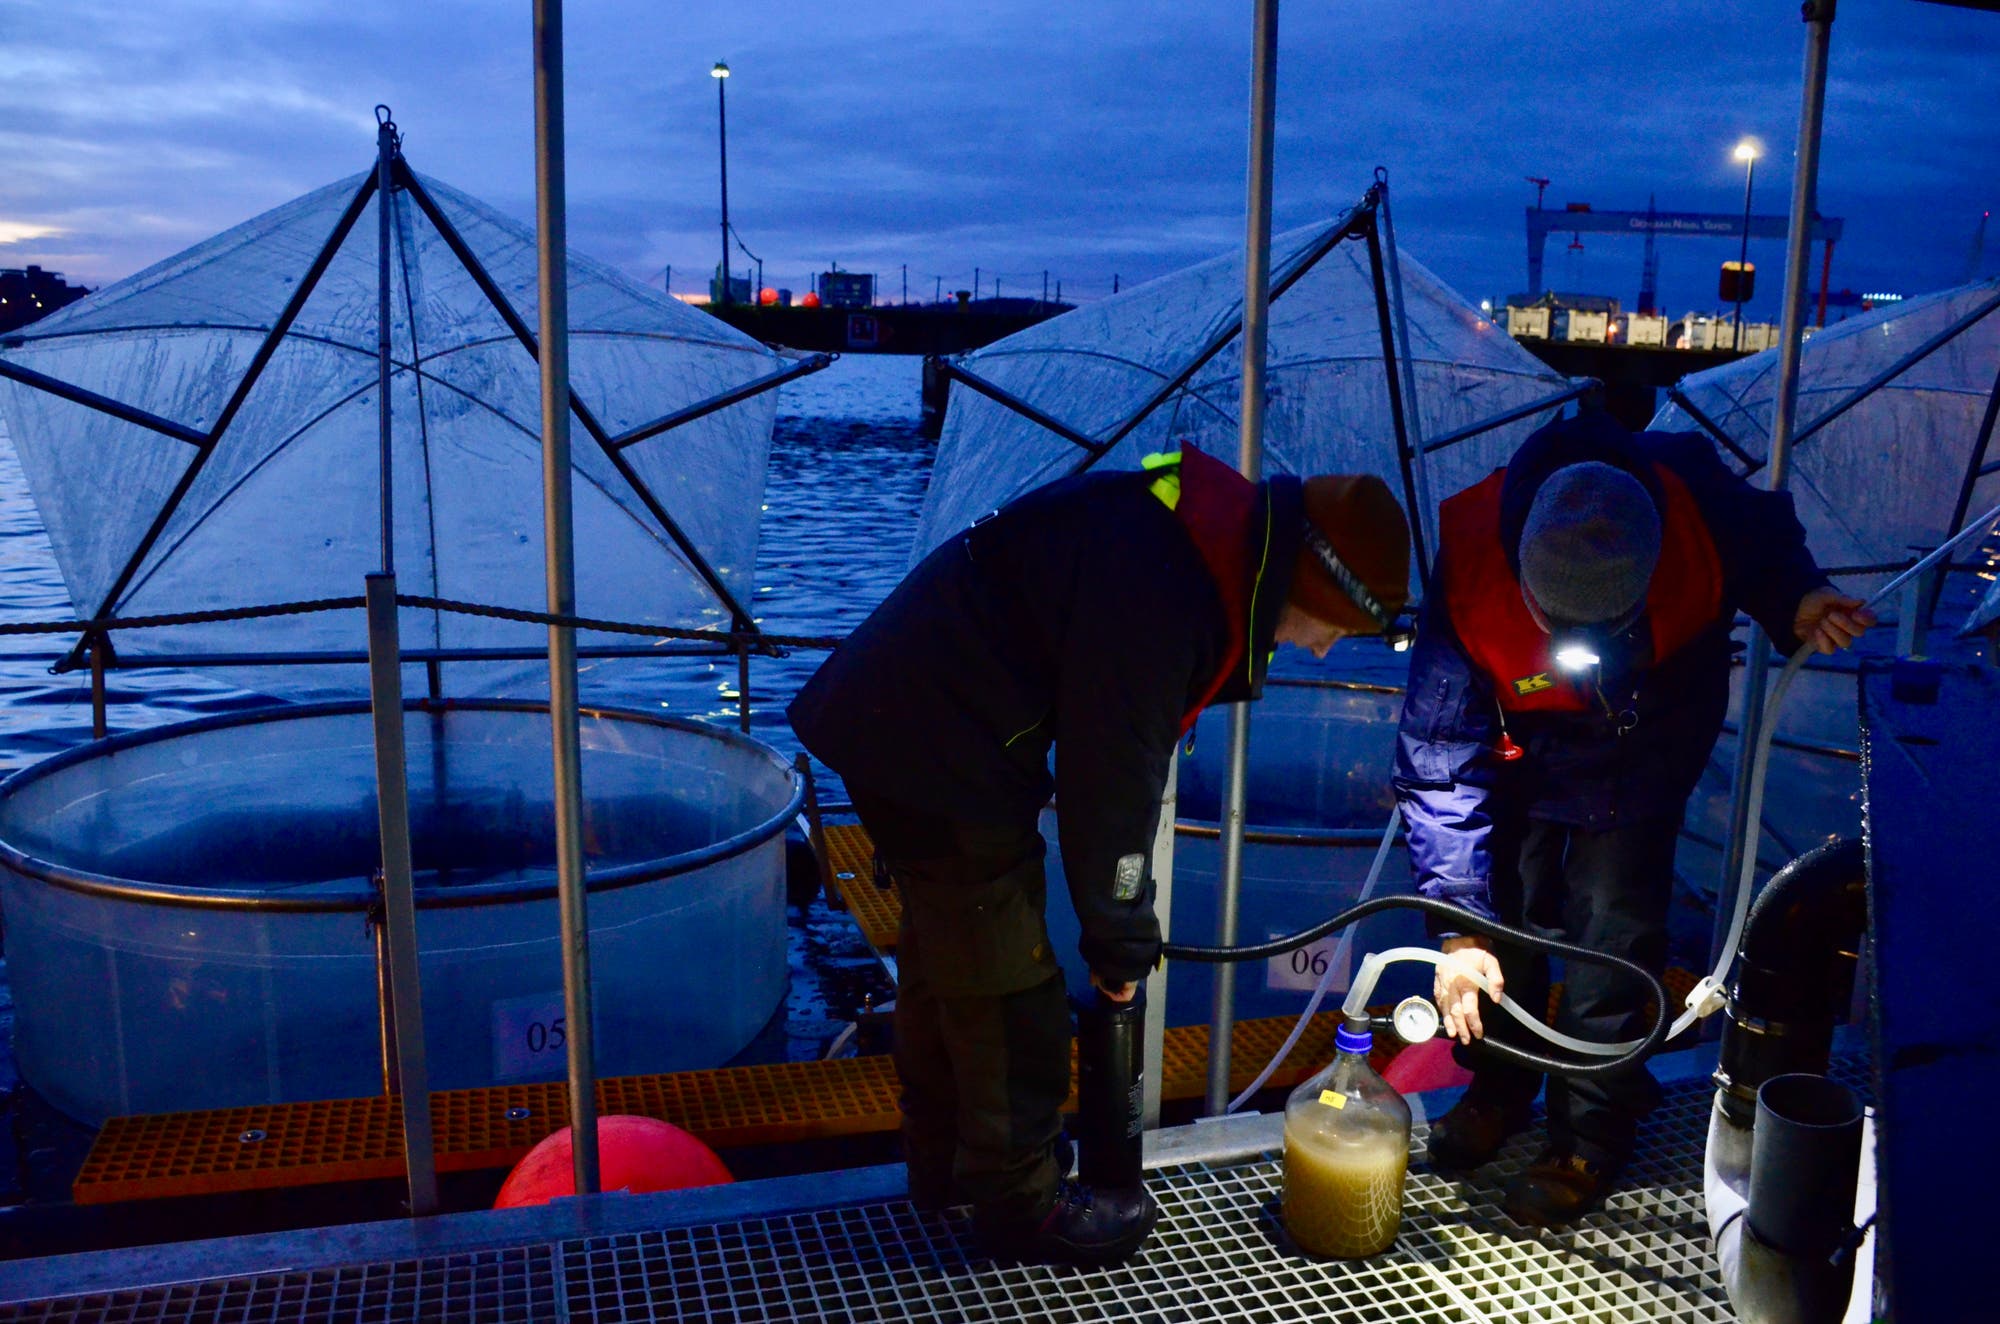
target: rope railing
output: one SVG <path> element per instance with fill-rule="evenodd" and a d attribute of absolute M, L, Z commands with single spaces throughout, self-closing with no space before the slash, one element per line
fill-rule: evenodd
<path fill-rule="evenodd" d="M 835 648 L 845 636 L 780 635 L 761 631 L 701 629 L 608 620 L 422 596 L 398 594 L 397 606 L 544 625 L 560 625 L 587 631 L 726 644 L 768 653 L 781 648 Z M 54 634 L 108 635 L 113 632 L 260 619 L 364 608 L 364 598 L 355 596 L 127 617 L 105 617 L 82 620 L 0 623 L 0 636 Z"/>

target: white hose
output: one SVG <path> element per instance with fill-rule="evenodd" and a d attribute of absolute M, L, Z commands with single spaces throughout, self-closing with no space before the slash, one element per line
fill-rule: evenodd
<path fill-rule="evenodd" d="M 1496 995 L 1483 977 L 1469 968 L 1455 967 L 1500 1007 L 1522 1024 L 1551 1043 L 1576 1053 L 1610 1057 L 1620 1056 L 1637 1048 L 1642 1041 L 1612 1044 L 1577 1039 L 1552 1028 L 1503 993 Z M 1382 971 L 1389 964 L 1406 960 L 1442 967 L 1450 959 L 1439 951 L 1429 948 L 1403 947 L 1372 954 L 1365 959 L 1343 1007 L 1343 1015 L 1365 1017 L 1367 1004 Z"/>
<path fill-rule="evenodd" d="M 1225 1113 L 1235 1113 L 1262 1088 L 1281 1063 L 1286 1060 L 1318 1010 L 1334 975 L 1349 957 L 1356 925 L 1350 925 L 1344 932 L 1303 1012 L 1284 1042 L 1256 1078 L 1225 1108 Z M 1356 904 L 1369 900 L 1378 884 L 1401 822 L 1400 805 L 1392 811 L 1365 880 L 1359 893 Z"/>

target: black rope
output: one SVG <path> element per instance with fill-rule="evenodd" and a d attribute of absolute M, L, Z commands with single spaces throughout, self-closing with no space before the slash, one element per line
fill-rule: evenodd
<path fill-rule="evenodd" d="M 546 625 L 560 625 L 582 630 L 752 647 L 767 652 L 780 648 L 831 649 L 842 643 L 844 636 L 777 635 L 759 631 L 717 631 L 596 619 L 421 596 L 398 594 L 398 606 Z M 108 617 L 85 620 L 0 623 L 0 636 L 73 633 L 106 634 L 118 630 L 135 630 L 269 618 L 363 608 L 366 600 L 358 596 L 309 600 L 260 606 L 212 609 L 132 617 Z"/>

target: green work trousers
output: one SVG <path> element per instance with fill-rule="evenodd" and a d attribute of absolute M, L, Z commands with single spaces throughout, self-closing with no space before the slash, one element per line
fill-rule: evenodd
<path fill-rule="evenodd" d="M 894 1055 L 901 1083 L 902 1130 L 912 1198 L 921 1207 L 970 1202 L 977 1223 L 998 1229 L 1038 1221 L 1053 1203 L 1058 1181 L 1052 1146 L 1061 1130 L 1060 1110 L 1069 1093 L 1072 1030 L 1065 988 L 1045 927 L 1044 841 L 1032 825 L 1010 828 L 955 822 L 856 793 L 854 802 L 902 901 Z"/>

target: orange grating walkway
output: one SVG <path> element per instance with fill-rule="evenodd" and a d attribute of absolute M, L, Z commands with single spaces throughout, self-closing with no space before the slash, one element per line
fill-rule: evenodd
<path fill-rule="evenodd" d="M 830 898 L 850 911 L 871 947 L 881 953 L 890 953 L 896 945 L 901 913 L 899 900 L 893 888 L 878 888 L 873 881 L 874 847 L 863 826 L 856 824 L 825 824 L 822 829 L 828 856 L 828 871 L 837 895 Z"/>
<path fill-rule="evenodd" d="M 397 1178 L 403 1174 L 400 1103 L 392 1096 L 111 1118 L 101 1130 L 71 1190 L 77 1204 L 286 1188 L 331 1182 Z M 898 1125 L 896 1074 L 890 1057 L 881 1055 L 600 1080 L 596 1096 L 601 1114 L 641 1114 L 677 1124 L 716 1148 L 891 1131 Z M 508 1166 L 569 1120 L 563 1081 L 433 1093 L 436 1163 L 442 1173 Z M 1161 1092 L 1166 1099 L 1198 1098 L 1205 1092 L 1208 1026 L 1167 1029 Z M 1290 1017 L 1238 1022 L 1232 1033 L 1232 1089 L 1241 1090 L 1278 1050 L 1294 1022 Z M 1292 1086 L 1326 1062 L 1338 1016 L 1318 1015 L 1269 1085 Z"/>

